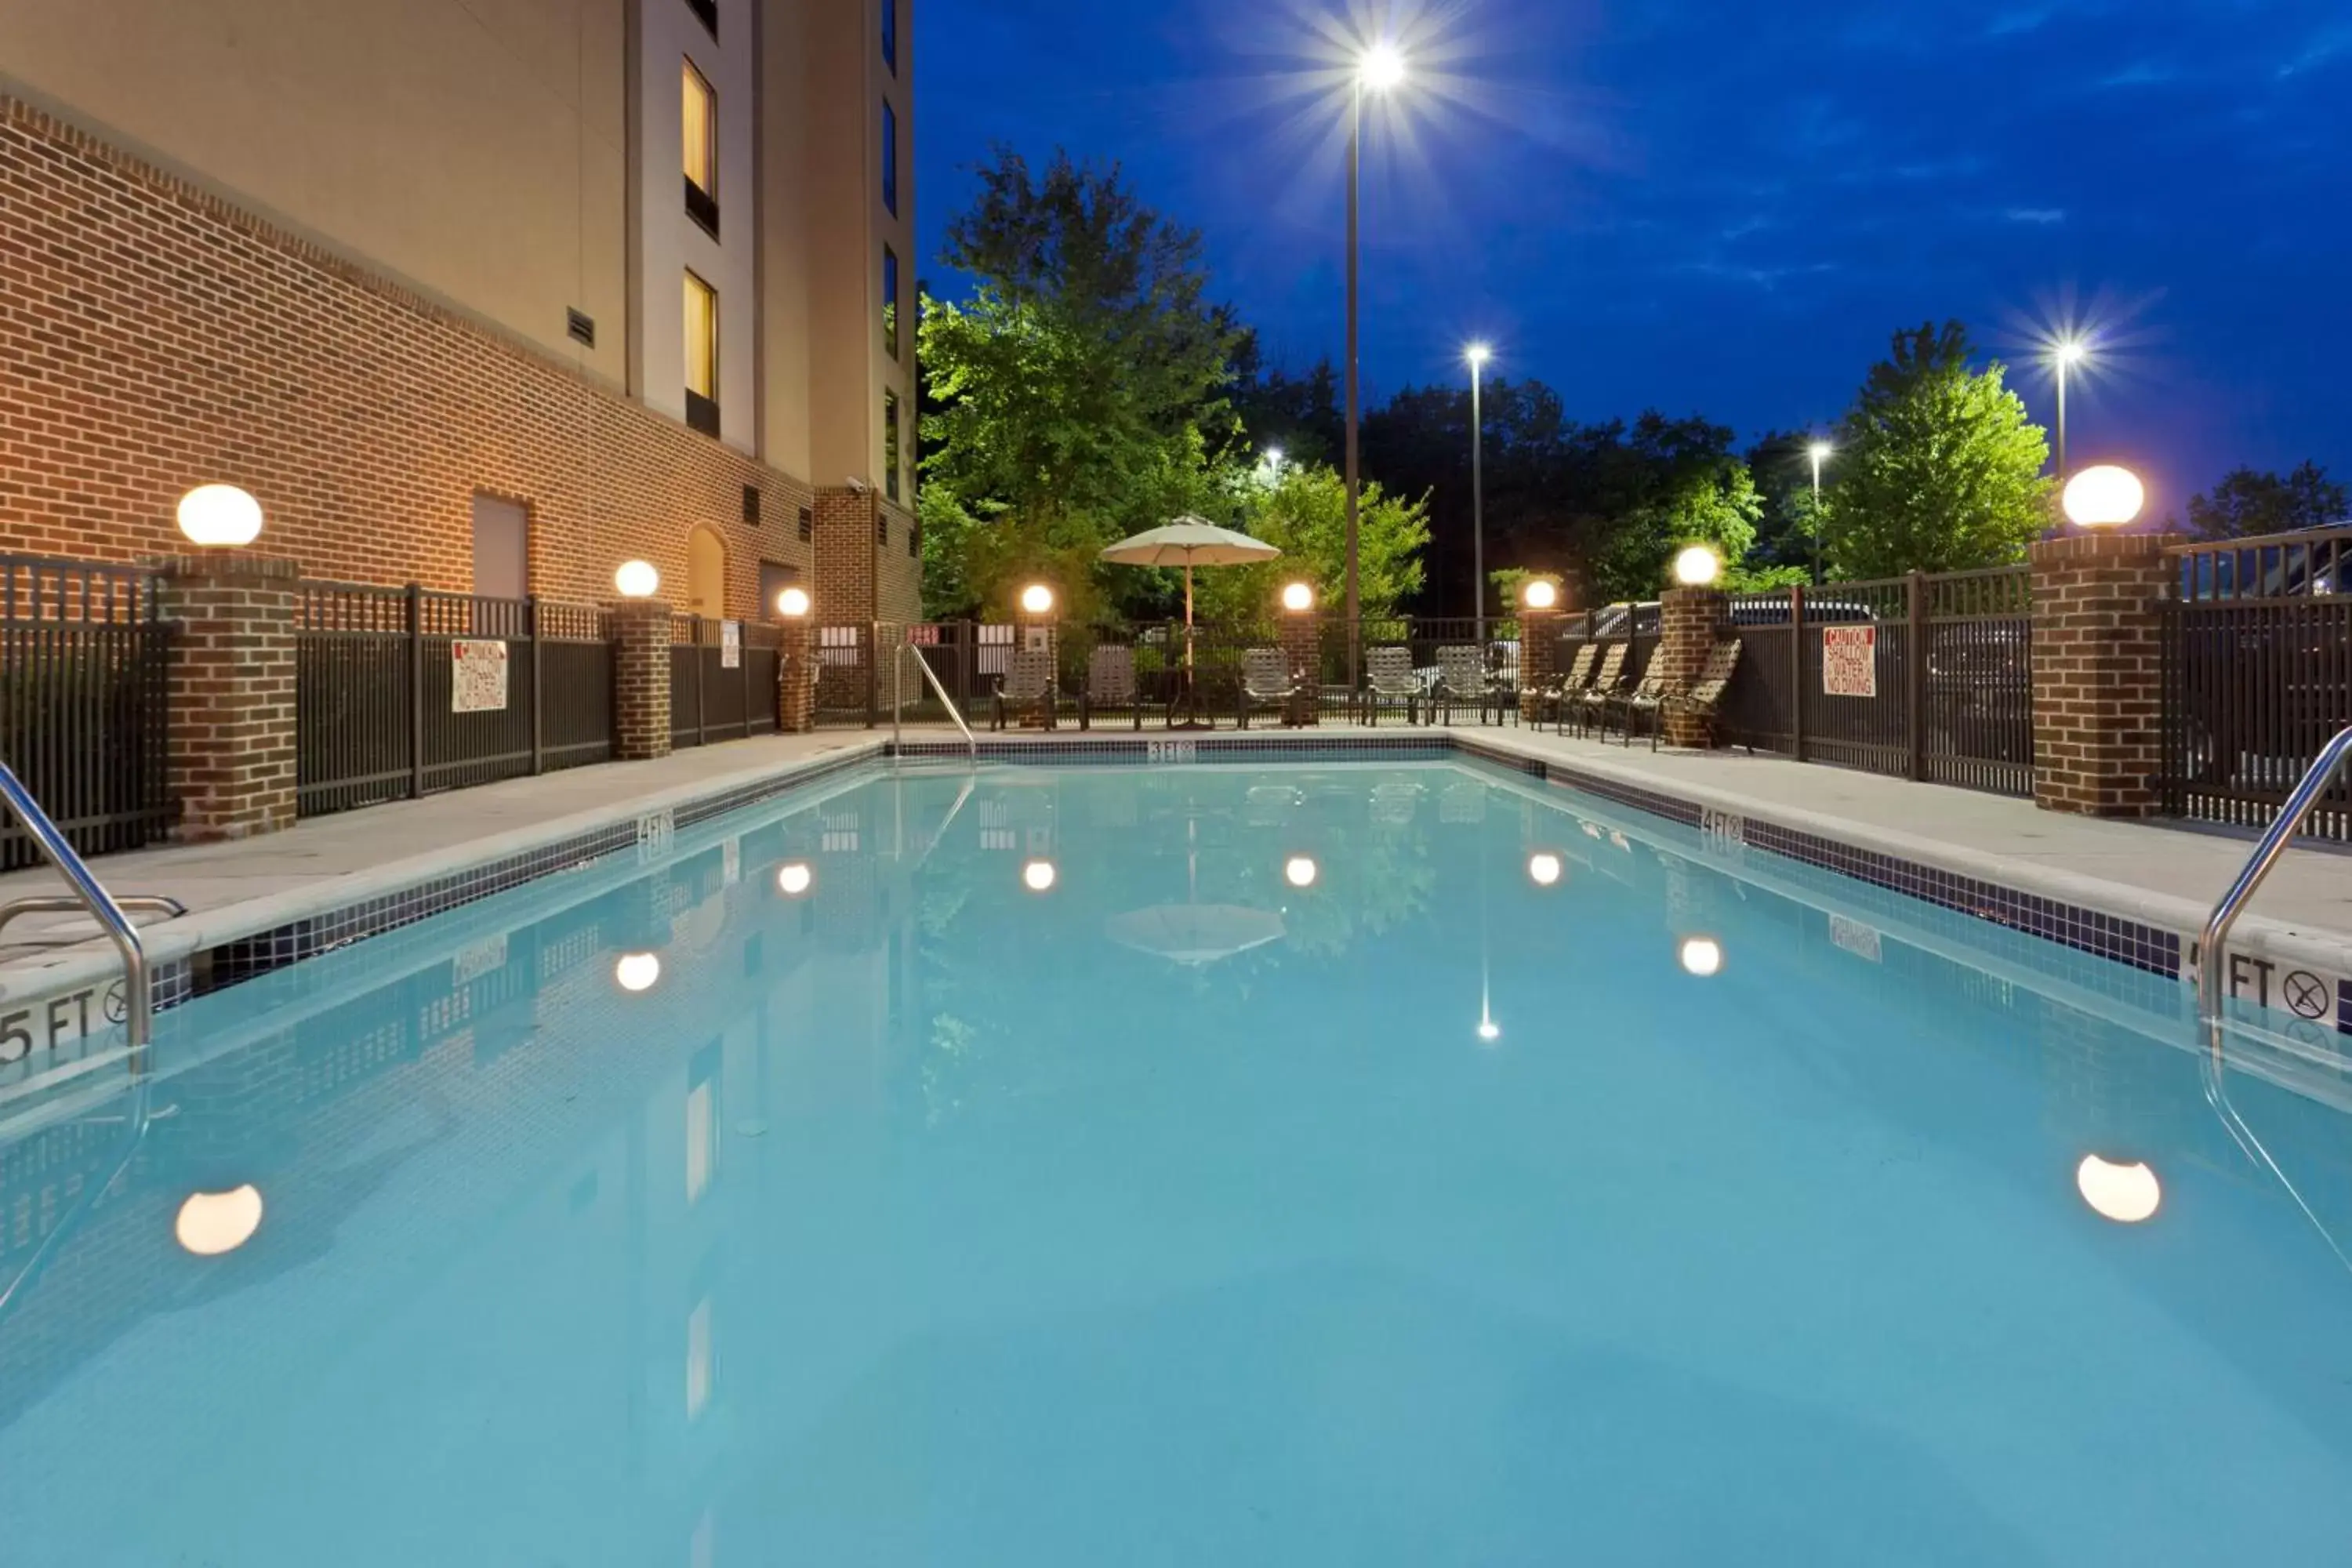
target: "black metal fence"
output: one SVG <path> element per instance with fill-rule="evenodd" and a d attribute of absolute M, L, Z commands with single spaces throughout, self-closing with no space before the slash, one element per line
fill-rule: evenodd
<path fill-rule="evenodd" d="M 720 621 L 697 616 L 675 616 L 672 621 L 670 723 L 674 750 L 776 732 L 781 629 L 772 624 Z"/>
<path fill-rule="evenodd" d="M 2031 584 L 2028 568 L 2014 567 L 1734 595 L 1730 612 L 1744 650 L 1725 712 L 1725 736 L 1736 743 L 1809 761 L 2021 796 L 2032 792 Z"/>
<path fill-rule="evenodd" d="M 175 816 L 167 777 L 166 735 L 170 627 L 159 618 L 155 578 L 137 569 L 27 556 L 0 555 L 0 752 L 80 853 L 89 855 L 139 847 L 165 837 Z M 0 816 L 0 870 L 37 863 L 41 853 L 12 816 Z"/>
<path fill-rule="evenodd" d="M 298 797 L 300 815 L 313 816 L 608 760 L 613 751 L 613 628 L 608 613 L 590 607 L 336 583 L 305 582 L 298 622 Z"/>
<path fill-rule="evenodd" d="M 2163 808 L 2170 816 L 2248 826 L 2267 826 L 2326 742 L 2352 722 L 2352 528 L 2277 538 L 2180 548 L 2179 598 L 2165 606 L 2161 791 Z M 2352 784 L 2340 781 L 2309 821 L 2311 835 L 2352 842 Z"/>

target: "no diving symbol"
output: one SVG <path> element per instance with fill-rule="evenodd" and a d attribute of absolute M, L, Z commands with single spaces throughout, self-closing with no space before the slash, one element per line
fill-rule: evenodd
<path fill-rule="evenodd" d="M 127 1006 L 122 982 L 117 981 L 109 986 L 103 997 L 102 1006 L 105 1016 L 110 1023 L 122 1023 L 127 1016 Z"/>
<path fill-rule="evenodd" d="M 2332 998 L 2327 986 L 2320 978 L 2307 972 L 2295 971 L 2288 973 L 2283 983 L 2283 994 L 2288 1005 L 2296 1016 L 2306 1020 L 2317 1020 L 2326 1016 Z"/>

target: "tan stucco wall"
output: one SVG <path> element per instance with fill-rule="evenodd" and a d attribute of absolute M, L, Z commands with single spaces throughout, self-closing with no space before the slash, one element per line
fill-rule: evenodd
<path fill-rule="evenodd" d="M 0 81 L 122 143 L 616 384 L 626 372 L 625 0 L 351 0 L 308 5 L 275 0 L 29 0 L 0 4 Z M 566 337 L 567 305 L 596 319 L 597 346 L 590 352 Z"/>

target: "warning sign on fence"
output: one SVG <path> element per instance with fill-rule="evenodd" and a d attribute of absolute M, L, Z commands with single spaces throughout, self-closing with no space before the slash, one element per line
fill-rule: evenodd
<path fill-rule="evenodd" d="M 721 626 L 721 668 L 728 669 L 740 668 L 742 661 L 742 625 L 736 621 L 722 621 Z"/>
<path fill-rule="evenodd" d="M 497 640 L 453 640 L 452 712 L 501 711 L 509 706 L 508 692 L 509 651 L 507 642 Z"/>
<path fill-rule="evenodd" d="M 1874 626 L 1837 626 L 1822 627 L 1822 688 L 1825 695 L 1866 698 L 1877 696 L 1876 671 L 1877 627 Z"/>

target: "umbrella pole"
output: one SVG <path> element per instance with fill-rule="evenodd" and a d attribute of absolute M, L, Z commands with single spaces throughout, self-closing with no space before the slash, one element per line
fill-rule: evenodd
<path fill-rule="evenodd" d="M 1189 557 L 1185 567 L 1187 641 L 1186 657 L 1187 669 L 1192 668 L 1193 661 L 1192 630 L 1194 622 L 1193 569 Z"/>

